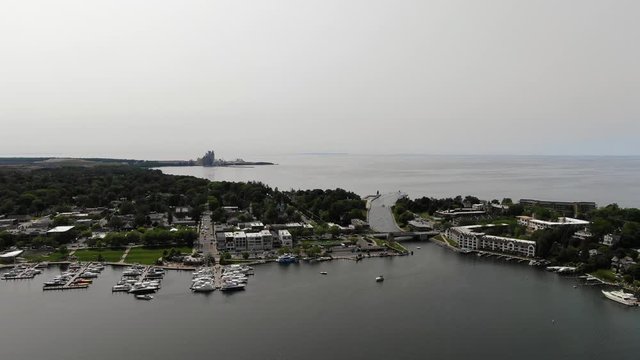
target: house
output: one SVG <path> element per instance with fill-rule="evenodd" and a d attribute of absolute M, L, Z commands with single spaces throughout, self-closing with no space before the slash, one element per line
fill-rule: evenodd
<path fill-rule="evenodd" d="M 593 235 L 590 230 L 586 227 L 585 228 L 574 233 L 572 237 L 575 239 L 585 241 L 583 240 L 588 240 L 592 238 L 594 236 Z"/>
<path fill-rule="evenodd" d="M 611 246 L 619 242 L 620 240 L 620 235 L 609 234 L 605 234 L 607 235 L 604 235 L 601 244 L 608 246 Z"/>
<path fill-rule="evenodd" d="M 353 225 L 356 230 L 369 229 L 370 227 L 369 223 L 363 220 L 355 218 L 351 220 L 351 225 Z"/>

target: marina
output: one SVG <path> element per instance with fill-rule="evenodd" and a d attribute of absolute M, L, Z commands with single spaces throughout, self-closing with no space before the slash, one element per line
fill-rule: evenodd
<path fill-rule="evenodd" d="M 85 264 L 73 263 L 69 265 L 67 270 L 62 272 L 62 273 L 51 280 L 45 282 L 42 289 L 45 291 L 56 290 L 63 290 L 84 289 L 88 288 L 95 278 L 97 278 L 100 272 L 105 269 L 105 265 L 98 263 L 87 263 Z"/>
<path fill-rule="evenodd" d="M 243 265 L 229 265 L 223 266 L 217 265 L 210 267 L 202 267 L 197 269 L 193 273 L 192 283 L 190 289 L 194 292 L 211 292 L 217 290 L 228 292 L 244 290 L 248 282 L 248 275 L 254 275 L 254 270 L 251 266 Z"/>
<path fill-rule="evenodd" d="M 22 264 L 16 265 L 9 271 L 3 274 L 1 278 L 4 280 L 26 280 L 33 279 L 36 275 L 41 274 L 42 271 L 40 270 L 43 266 L 44 263 L 39 263 L 37 264 Z"/>
<path fill-rule="evenodd" d="M 138 299 L 147 300 L 151 300 L 153 297 L 148 294 L 157 292 L 161 287 L 161 280 L 164 278 L 165 270 L 159 267 L 154 266 L 132 265 L 123 270 L 121 278 L 112 288 L 111 292 L 120 292 L 132 294 Z"/>

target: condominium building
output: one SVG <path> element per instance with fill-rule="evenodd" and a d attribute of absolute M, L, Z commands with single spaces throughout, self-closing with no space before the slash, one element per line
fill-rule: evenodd
<path fill-rule="evenodd" d="M 470 226 L 452 227 L 445 232 L 445 236 L 457 242 L 461 249 L 472 250 L 480 250 L 504 253 L 527 257 L 535 257 L 536 244 L 535 241 L 526 240 L 485 234 L 482 230 L 494 226 L 490 225 L 474 225 Z"/>
<path fill-rule="evenodd" d="M 282 247 L 287 247 L 292 248 L 293 246 L 293 241 L 292 236 L 288 230 L 279 230 L 278 233 L 278 238 Z"/>
<path fill-rule="evenodd" d="M 525 226 L 531 231 L 554 228 L 554 227 L 569 226 L 576 227 L 576 228 L 589 226 L 590 222 L 588 221 L 566 217 L 561 217 L 556 221 L 551 221 L 539 220 L 529 216 L 518 216 L 517 219 L 518 224 Z"/>

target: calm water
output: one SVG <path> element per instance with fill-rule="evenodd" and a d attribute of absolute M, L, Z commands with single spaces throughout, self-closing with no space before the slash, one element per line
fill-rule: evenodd
<path fill-rule="evenodd" d="M 122 270 L 107 268 L 88 290 L 41 292 L 41 282 L 60 271 L 54 268 L 30 281 L 3 281 L 0 285 L 1 348 L 4 359 L 177 359 L 187 358 L 256 359 L 425 359 L 465 359 L 470 358 L 517 359 L 636 359 L 640 348 L 640 309 L 630 309 L 607 300 L 593 287 L 573 288 L 574 280 L 528 267 L 451 253 L 435 245 L 426 243 L 410 257 L 365 260 L 359 263 L 343 260 L 313 265 L 307 264 L 284 266 L 273 264 L 258 266 L 245 292 L 230 294 L 215 292 L 208 295 L 189 293 L 191 275 L 187 272 L 169 272 L 160 291 L 152 302 L 138 301 L 126 294 L 112 294 L 110 288 L 119 277 Z M 385 283 L 375 283 L 374 277 L 384 273 Z"/>
<path fill-rule="evenodd" d="M 640 157 L 575 157 L 541 156 L 409 156 L 405 155 L 383 156 L 353 155 L 320 156 L 304 155 L 291 155 L 256 159 L 275 162 L 280 165 L 240 168 L 166 167 L 161 170 L 168 174 L 190 175 L 215 180 L 238 181 L 261 181 L 279 189 L 344 188 L 362 195 L 401 190 L 413 197 L 426 196 L 440 197 L 462 195 L 474 195 L 486 199 L 510 197 L 516 200 L 522 198 L 574 201 L 595 201 L 600 207 L 614 202 L 623 206 L 640 207 Z"/>

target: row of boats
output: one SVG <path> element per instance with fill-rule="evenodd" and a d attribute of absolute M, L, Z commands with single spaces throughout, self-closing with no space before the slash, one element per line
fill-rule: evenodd
<path fill-rule="evenodd" d="M 56 276 L 52 279 L 43 283 L 43 290 L 62 288 L 87 288 L 93 281 L 92 279 L 97 278 L 101 272 L 105 269 L 105 265 L 101 263 L 91 263 L 85 266 L 78 263 L 73 263 L 68 266 L 67 270 Z"/>
<path fill-rule="evenodd" d="M 112 287 L 112 292 L 124 292 L 135 295 L 136 298 L 142 300 L 150 300 L 154 298 L 149 294 L 156 293 L 161 287 L 161 281 L 165 274 L 165 270 L 159 267 L 151 267 L 139 265 L 134 265 L 125 269 L 119 282 Z"/>
<path fill-rule="evenodd" d="M 227 292 L 232 291 L 245 290 L 248 280 L 248 275 L 254 275 L 254 269 L 249 266 L 239 265 L 235 264 L 222 267 L 220 270 L 220 283 L 219 290 Z M 215 291 L 218 287 L 216 284 L 216 269 L 209 267 L 202 267 L 193 272 L 193 276 L 192 283 L 190 287 L 193 292 L 210 292 Z"/>
<path fill-rule="evenodd" d="M 19 264 L 7 272 L 3 274 L 1 278 L 4 280 L 10 280 L 33 279 L 37 275 L 43 273 L 40 269 L 49 265 L 41 265 L 42 263 L 35 266 L 31 266 L 26 264 Z"/>

